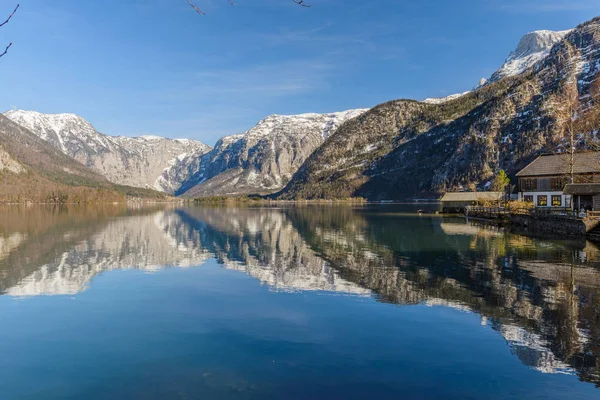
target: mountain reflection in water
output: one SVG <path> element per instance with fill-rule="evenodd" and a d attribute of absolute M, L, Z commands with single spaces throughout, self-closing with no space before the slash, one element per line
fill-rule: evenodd
<path fill-rule="evenodd" d="M 162 268 L 198 266 L 212 257 L 226 268 L 244 272 L 276 291 L 325 291 L 360 296 L 372 296 L 382 302 L 404 305 L 420 304 L 449 307 L 479 314 L 483 325 L 488 325 L 504 337 L 513 354 L 525 364 L 543 373 L 577 374 L 581 380 L 600 385 L 600 257 L 597 246 L 589 242 L 536 239 L 466 223 L 462 221 L 396 213 L 392 207 L 355 209 L 348 207 L 307 206 L 283 208 L 210 208 L 193 207 L 168 209 L 74 208 L 14 208 L 0 210 L 0 292 L 8 296 L 73 295 L 86 290 L 95 276 L 114 269 L 139 269 L 154 272 Z"/>

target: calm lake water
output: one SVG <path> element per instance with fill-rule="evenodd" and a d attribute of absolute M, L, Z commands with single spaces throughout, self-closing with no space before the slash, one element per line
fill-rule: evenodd
<path fill-rule="evenodd" d="M 0 398 L 5 399 L 547 399 L 600 399 L 600 251 L 590 242 L 532 238 L 470 224 L 463 220 L 413 214 L 419 206 L 388 205 L 375 207 L 204 208 L 198 207 L 161 209 L 0 207 Z"/>

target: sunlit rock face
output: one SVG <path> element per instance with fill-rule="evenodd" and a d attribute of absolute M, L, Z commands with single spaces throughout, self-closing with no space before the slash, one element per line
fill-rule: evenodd
<path fill-rule="evenodd" d="M 33 111 L 14 110 L 6 112 L 5 116 L 27 129 L 59 150 L 106 177 L 109 181 L 119 184 L 152 189 L 172 193 L 188 178 L 186 159 L 190 154 L 203 154 L 209 151 L 210 147 L 198 141 L 183 139 L 170 139 L 154 136 L 144 136 L 133 138 L 121 136 L 111 136 L 100 133 L 87 121 L 81 117 L 73 114 L 44 114 Z"/>
<path fill-rule="evenodd" d="M 345 122 L 361 115 L 368 110 L 362 109 L 320 114 L 315 113 L 294 115 L 271 115 L 260 121 L 256 126 L 242 134 L 225 137 L 219 140 L 212 151 L 194 161 L 187 161 L 199 165 L 198 170 L 183 186 L 177 193 L 193 197 L 263 193 L 269 193 L 282 189 L 309 156 Z"/>
<path fill-rule="evenodd" d="M 24 167 L 20 164 L 7 152 L 0 146 L 0 171 L 6 171 L 11 173 L 18 174 L 22 173 L 26 171 Z"/>

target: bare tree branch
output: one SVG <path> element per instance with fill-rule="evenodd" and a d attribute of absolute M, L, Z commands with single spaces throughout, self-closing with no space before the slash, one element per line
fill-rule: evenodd
<path fill-rule="evenodd" d="M 188 4 L 199 14 L 204 15 L 206 15 L 206 13 L 199 9 L 191 0 L 187 0 Z"/>
<path fill-rule="evenodd" d="M 206 15 L 206 12 L 203 11 L 198 7 L 194 4 L 192 0 L 187 0 L 188 3 L 197 13 L 202 15 Z M 301 6 L 308 8 L 312 6 L 309 4 L 305 4 L 305 0 L 293 0 L 295 3 Z M 227 0 L 231 5 L 236 6 L 236 5 L 233 0 Z"/>
<path fill-rule="evenodd" d="M 17 4 L 16 8 L 14 10 L 4 22 L 0 24 L 0 28 L 1 27 L 9 22 L 18 9 L 19 9 L 20 5 L 21 4 Z"/>
<path fill-rule="evenodd" d="M 12 45 L 12 41 L 5 49 L 3 53 L 0 54 L 0 57 L 2 57 L 7 54 L 8 50 Z"/>
<path fill-rule="evenodd" d="M 0 23 L 0 27 L 1 27 L 8 23 L 12 18 L 19 8 L 21 4 L 17 4 L 16 8 L 14 10 L 8 17 L 4 22 Z M 7 54 L 7 53 L 9 49 L 12 45 L 14 43 L 10 42 L 6 47 L 3 53 L 0 54 L 0 58 Z"/>
<path fill-rule="evenodd" d="M 304 3 L 304 0 L 293 0 L 295 3 L 300 5 L 304 7 L 311 7 L 311 5 L 307 4 Z"/>

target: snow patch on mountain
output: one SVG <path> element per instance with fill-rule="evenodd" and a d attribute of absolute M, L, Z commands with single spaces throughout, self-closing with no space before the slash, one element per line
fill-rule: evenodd
<path fill-rule="evenodd" d="M 441 104 L 461 97 L 471 92 L 472 91 L 466 91 L 466 92 L 455 94 L 441 98 L 428 98 L 422 101 L 429 104 Z"/>

